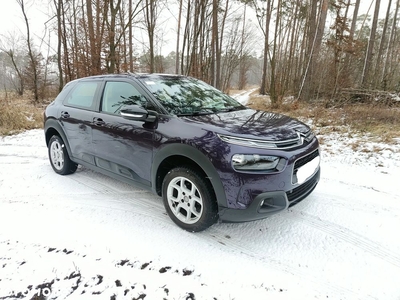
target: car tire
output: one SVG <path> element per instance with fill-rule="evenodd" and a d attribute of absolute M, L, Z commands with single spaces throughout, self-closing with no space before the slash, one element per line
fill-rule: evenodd
<path fill-rule="evenodd" d="M 78 164 L 72 161 L 69 156 L 67 150 L 63 141 L 58 135 L 51 136 L 48 146 L 48 152 L 50 163 L 53 169 L 57 174 L 64 175 L 72 174 L 76 171 Z"/>
<path fill-rule="evenodd" d="M 179 167 L 171 170 L 164 178 L 162 187 L 163 203 L 168 214 L 175 224 L 184 229 L 191 232 L 198 232 L 206 229 L 215 223 L 218 218 L 216 197 L 210 183 L 202 176 L 192 169 L 184 167 Z"/>

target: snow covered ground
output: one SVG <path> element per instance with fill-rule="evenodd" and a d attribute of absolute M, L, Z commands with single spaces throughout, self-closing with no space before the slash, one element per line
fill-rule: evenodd
<path fill-rule="evenodd" d="M 323 135 L 322 179 L 313 194 L 289 210 L 264 220 L 239 224 L 216 224 L 204 232 L 193 234 L 179 229 L 166 215 L 160 197 L 80 167 L 75 174 L 67 176 L 56 175 L 49 164 L 42 130 L 32 130 L 18 135 L 0 138 L 0 299 L 32 298 L 40 293 L 41 297 L 34 299 L 228 299 L 359 299 L 400 300 L 400 294 L 400 151 L 400 144 L 388 145 L 369 142 L 366 137 L 354 135 L 342 137 L 336 134 Z M 356 141 L 361 149 L 352 146 Z"/>

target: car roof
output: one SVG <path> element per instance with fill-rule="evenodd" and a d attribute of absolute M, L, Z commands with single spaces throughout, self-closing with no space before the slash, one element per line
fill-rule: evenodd
<path fill-rule="evenodd" d="M 111 74 L 107 74 L 95 75 L 78 78 L 72 81 L 77 81 L 91 79 L 114 78 L 124 78 L 128 77 L 139 78 L 152 78 L 156 77 L 165 78 L 173 78 L 188 77 L 186 76 L 176 74 L 158 73 L 136 73 L 128 72 L 126 73 L 122 73 L 114 74 L 116 73 Z"/>

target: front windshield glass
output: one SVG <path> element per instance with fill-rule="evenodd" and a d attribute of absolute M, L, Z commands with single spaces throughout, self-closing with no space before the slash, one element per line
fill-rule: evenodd
<path fill-rule="evenodd" d="M 155 77 L 144 77 L 140 79 L 170 114 L 178 115 L 194 115 L 214 113 L 245 109 L 245 107 L 234 99 L 211 86 L 199 80 L 192 78 L 171 76 L 171 77 L 162 76 L 164 77 L 153 76 Z"/>

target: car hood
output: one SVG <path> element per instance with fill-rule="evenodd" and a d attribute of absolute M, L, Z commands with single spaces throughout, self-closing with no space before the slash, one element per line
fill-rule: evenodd
<path fill-rule="evenodd" d="M 206 130 L 213 131 L 217 133 L 244 138 L 249 138 L 273 141 L 280 141 L 299 138 L 299 133 L 305 134 L 311 131 L 309 127 L 296 119 L 280 114 L 263 111 L 259 111 L 251 109 L 245 109 L 239 111 L 213 114 L 197 116 L 184 117 L 185 121 L 198 123 Z"/>

